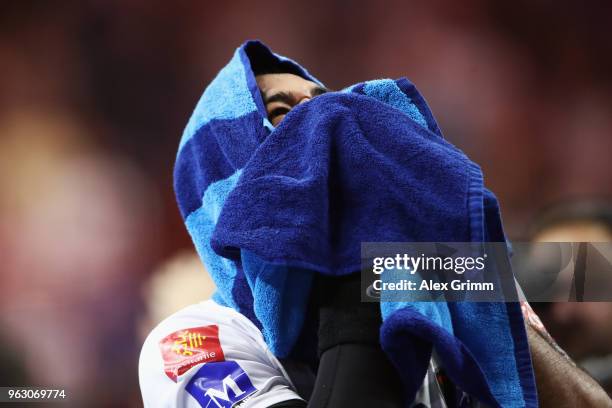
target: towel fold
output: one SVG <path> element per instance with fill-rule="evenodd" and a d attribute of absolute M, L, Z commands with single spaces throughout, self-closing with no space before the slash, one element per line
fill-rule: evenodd
<path fill-rule="evenodd" d="M 175 188 L 181 212 L 197 249 L 217 285 L 216 300 L 243 313 L 260 327 L 271 350 L 281 358 L 290 353 L 302 328 L 312 277 L 316 273 L 334 276 L 358 273 L 361 267 L 361 242 L 464 242 L 505 241 L 496 197 L 484 187 L 481 169 L 457 148 L 445 140 L 422 96 L 408 80 L 376 80 L 354 85 L 341 92 L 330 92 L 292 109 L 277 128 L 270 127 L 251 67 L 252 60 L 264 58 L 292 65 L 304 78 L 316 81 L 301 66 L 274 54 L 259 42 L 246 42 L 205 91 L 182 136 L 175 168 Z M 422 383 L 433 348 L 451 379 L 465 391 L 493 406 L 514 407 L 538 406 L 529 351 L 520 308 L 515 303 L 430 303 L 382 302 L 381 346 L 394 363 L 410 401 Z"/>

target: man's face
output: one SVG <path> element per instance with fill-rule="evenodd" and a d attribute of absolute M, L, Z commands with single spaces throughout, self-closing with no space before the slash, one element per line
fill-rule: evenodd
<path fill-rule="evenodd" d="M 268 117 L 271 123 L 276 126 L 283 120 L 285 116 L 292 108 L 301 103 L 308 101 L 316 96 L 326 92 L 328 90 L 313 82 L 305 79 L 299 76 L 287 73 L 280 74 L 265 74 L 256 76 L 256 80 L 262 95 Z"/>

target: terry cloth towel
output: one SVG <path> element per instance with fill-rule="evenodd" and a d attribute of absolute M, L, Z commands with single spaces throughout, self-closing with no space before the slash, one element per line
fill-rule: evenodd
<path fill-rule="evenodd" d="M 213 299 L 244 314 L 261 329 L 270 348 L 278 357 L 288 356 L 301 330 L 313 274 L 340 275 L 360 272 L 360 242 L 476 242 L 505 241 L 496 197 L 484 187 L 481 169 L 443 137 L 425 101 L 408 79 L 369 81 L 320 96 L 293 109 L 276 129 L 269 123 L 253 72 L 253 65 L 265 61 L 282 64 L 303 77 L 318 82 L 295 62 L 272 53 L 258 41 L 245 42 L 202 94 L 181 139 L 175 167 L 175 188 L 180 210 L 198 252 L 218 287 Z M 404 383 L 407 401 L 411 401 L 422 383 L 433 349 L 455 384 L 488 405 L 504 407 L 537 407 L 537 399 L 527 339 L 518 303 L 398 303 L 382 302 L 381 344 Z"/>

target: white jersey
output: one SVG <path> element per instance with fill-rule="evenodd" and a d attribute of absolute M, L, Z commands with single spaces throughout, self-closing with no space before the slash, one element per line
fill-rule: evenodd
<path fill-rule="evenodd" d="M 145 407 L 209 408 L 234 407 L 248 408 L 267 407 L 280 402 L 300 398 L 281 364 L 269 350 L 260 331 L 247 318 L 230 308 L 220 306 L 211 299 L 185 308 L 167 318 L 154 328 L 145 341 L 140 355 L 139 368 L 139 381 Z"/>
<path fill-rule="evenodd" d="M 187 307 L 168 317 L 152 330 L 145 342 L 141 351 L 139 365 L 139 382 L 145 408 L 161 407 L 174 408 L 266 408 L 280 402 L 295 399 L 303 400 L 298 395 L 288 375 L 276 357 L 270 352 L 259 329 L 248 319 L 233 309 L 221 306 L 210 299 Z M 438 380 L 439 367 L 433 357 L 421 388 L 410 407 L 447 408 Z M 479 407 L 478 402 L 458 390 L 462 406 Z"/>

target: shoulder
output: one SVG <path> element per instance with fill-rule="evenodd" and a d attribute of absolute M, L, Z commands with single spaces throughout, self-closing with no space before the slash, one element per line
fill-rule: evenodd
<path fill-rule="evenodd" d="M 248 319 L 232 309 L 208 300 L 185 308 L 163 320 L 149 334 L 142 347 L 139 363 L 139 379 L 142 396 L 146 407 L 199 407 L 205 400 L 209 402 L 230 401 L 234 403 L 248 399 L 254 402 L 272 397 L 281 398 L 287 396 L 296 397 L 291 384 L 283 368 L 267 347 L 260 331 Z"/>
<path fill-rule="evenodd" d="M 240 334 L 240 338 L 248 337 L 259 342 L 264 342 L 261 333 L 256 326 L 245 317 L 233 309 L 220 305 L 212 300 L 207 300 L 202 302 L 188 306 L 171 315 L 159 323 L 150 333 L 145 341 L 145 346 L 161 341 L 174 332 L 181 332 L 182 334 L 202 331 L 207 332 L 209 336 L 214 337 L 212 332 L 217 331 L 218 333 L 220 326 L 231 332 L 223 334 Z M 229 341 L 233 340 L 228 336 L 224 336 Z"/>

